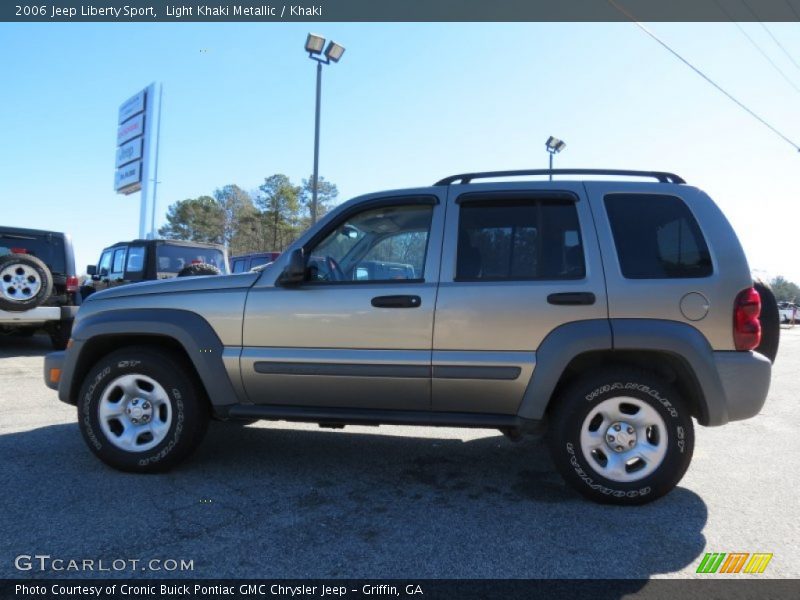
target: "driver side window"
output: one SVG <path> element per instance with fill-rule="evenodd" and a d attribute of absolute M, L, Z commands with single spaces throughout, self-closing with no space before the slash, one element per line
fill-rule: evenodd
<path fill-rule="evenodd" d="M 422 280 L 424 276 L 424 268 L 433 209 L 431 205 L 412 204 L 391 206 L 369 209 L 352 215 L 334 229 L 315 247 L 307 252 L 307 280 L 311 282 L 344 282 Z"/>

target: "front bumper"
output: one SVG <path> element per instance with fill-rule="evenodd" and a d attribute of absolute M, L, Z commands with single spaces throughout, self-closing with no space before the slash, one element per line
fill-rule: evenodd
<path fill-rule="evenodd" d="M 765 402 L 769 391 L 771 376 L 771 362 L 761 354 L 753 352 L 714 352 L 714 358 L 724 394 L 724 408 L 727 416 L 718 415 L 718 419 L 711 419 L 715 421 L 721 418 L 721 423 L 751 418 L 759 413 Z"/>
<path fill-rule="evenodd" d="M 45 384 L 51 389 L 58 390 L 60 378 L 63 371 L 62 369 L 66 352 L 64 351 L 59 351 L 46 354 L 45 356 L 44 363 L 44 376 Z"/>

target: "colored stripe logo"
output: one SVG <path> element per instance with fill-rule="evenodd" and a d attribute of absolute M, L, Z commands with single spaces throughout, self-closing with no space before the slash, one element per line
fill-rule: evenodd
<path fill-rule="evenodd" d="M 708 574 L 714 574 L 718 573 L 733 574 L 743 573 L 752 574 L 759 574 L 764 572 L 773 556 L 773 553 L 706 553 L 696 570 L 697 573 Z"/>

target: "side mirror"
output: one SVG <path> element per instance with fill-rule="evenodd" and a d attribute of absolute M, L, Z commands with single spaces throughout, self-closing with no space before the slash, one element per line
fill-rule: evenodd
<path fill-rule="evenodd" d="M 288 263 L 280 277 L 279 282 L 284 285 L 289 285 L 302 283 L 305 279 L 306 269 L 306 264 L 303 250 L 299 248 L 292 251 L 290 255 Z"/>
<path fill-rule="evenodd" d="M 89 276 L 93 276 L 97 274 L 97 269 L 96 265 L 88 265 L 86 271 L 87 269 L 87 273 Z"/>

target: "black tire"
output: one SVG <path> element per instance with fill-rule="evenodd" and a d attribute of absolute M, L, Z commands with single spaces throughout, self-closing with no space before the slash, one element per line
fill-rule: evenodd
<path fill-rule="evenodd" d="M 107 464 L 122 471 L 142 473 L 165 472 L 184 460 L 199 445 L 207 429 L 209 418 L 209 406 L 192 370 L 181 357 L 154 348 L 133 346 L 115 351 L 99 360 L 86 375 L 81 388 L 77 406 L 79 426 L 84 439 L 92 452 Z M 98 410 L 106 390 L 111 398 L 122 394 L 119 378 L 127 375 L 138 376 L 154 381 L 161 387 L 164 412 L 159 412 L 159 420 L 167 410 L 171 411 L 171 417 L 163 439 L 151 448 L 131 451 L 121 448 L 112 440 L 101 425 Z M 128 405 L 141 398 L 123 395 L 116 401 Z M 120 420 L 115 429 L 113 420 L 106 420 L 112 435 L 123 426 Z M 142 379 L 135 382 L 140 392 L 146 390 L 148 382 Z M 134 443 L 147 443 L 146 431 L 135 438 Z M 151 385 L 151 393 L 159 394 L 158 390 Z M 145 402 L 149 396 L 145 394 L 141 399 Z M 115 436 L 119 441 L 121 432 Z"/>
<path fill-rule="evenodd" d="M 756 281 L 753 286 L 759 293 L 761 300 L 761 312 L 759 318 L 761 326 L 761 341 L 755 351 L 765 356 L 774 364 L 778 351 L 780 339 L 780 313 L 777 301 L 769 285 L 760 281 Z"/>
<path fill-rule="evenodd" d="M 216 266 L 206 263 L 200 263 L 196 264 L 192 264 L 185 267 L 178 272 L 177 277 L 213 275 L 218 275 L 222 273 Z"/>
<path fill-rule="evenodd" d="M 64 350 L 66 347 L 71 335 L 73 320 L 65 320 L 53 325 L 47 330 L 50 338 L 52 347 L 56 350 Z"/>
<path fill-rule="evenodd" d="M 52 275 L 44 262 L 33 256 L 25 254 L 12 254 L 0 257 L 0 309 L 13 312 L 19 312 L 29 310 L 42 304 L 51 295 L 53 282 Z"/>
<path fill-rule="evenodd" d="M 587 498 L 599 503 L 621 505 L 639 505 L 658 499 L 673 489 L 684 475 L 691 461 L 694 444 L 693 422 L 685 403 L 674 387 L 649 372 L 622 367 L 610 367 L 600 371 L 583 376 L 566 387 L 553 401 L 547 437 L 552 460 L 566 482 Z M 638 437 L 632 445 L 634 451 L 629 455 L 623 450 L 617 454 L 610 446 L 599 450 L 600 454 L 590 453 L 592 460 L 587 460 L 581 442 L 581 432 L 584 422 L 602 402 L 611 401 L 605 406 L 614 406 L 614 398 L 629 397 L 639 405 L 645 404 L 655 411 L 664 424 L 664 437 L 656 438 L 656 443 L 665 442 L 665 452 L 653 471 L 636 480 L 622 481 L 609 479 L 601 472 L 603 452 L 622 461 L 636 454 L 635 449 L 639 446 Z M 614 434 L 614 424 L 603 416 L 603 425 L 597 427 L 602 444 L 606 443 L 608 433 Z M 662 434 L 658 425 L 647 433 Z M 627 409 L 635 406 L 621 402 L 618 406 Z M 590 420 L 587 429 L 591 429 L 594 421 Z"/>

